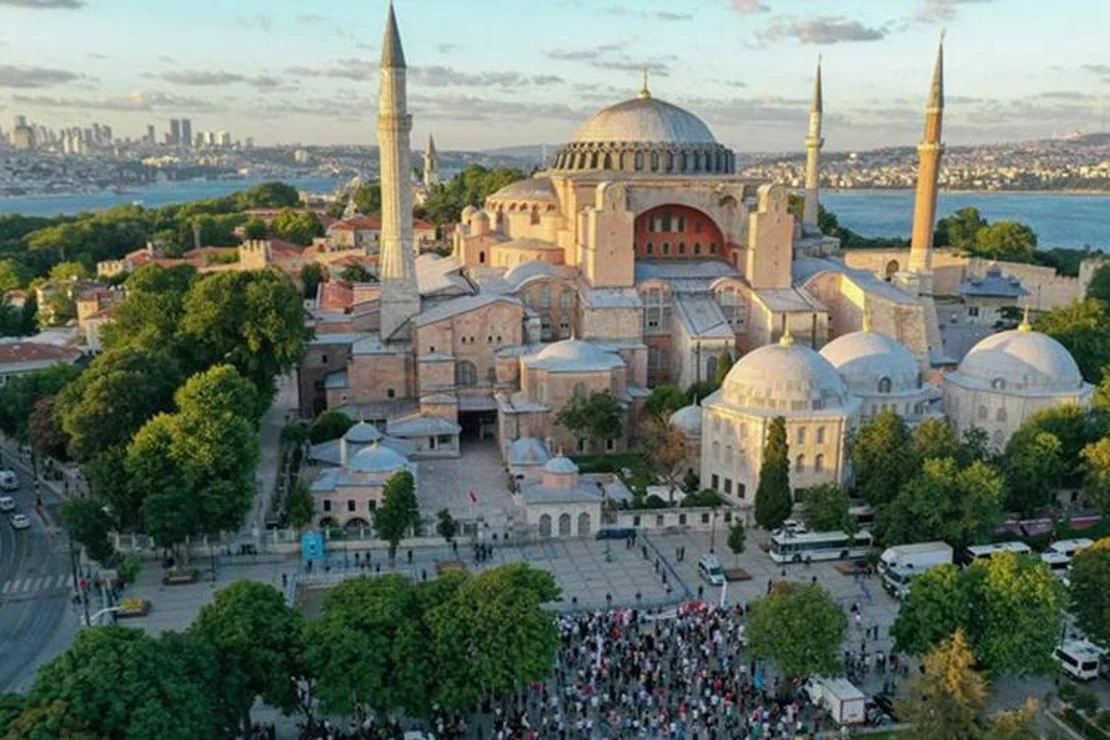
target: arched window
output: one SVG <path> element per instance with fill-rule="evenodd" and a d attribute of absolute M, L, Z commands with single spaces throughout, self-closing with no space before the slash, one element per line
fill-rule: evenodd
<path fill-rule="evenodd" d="M 720 446 L 719 442 L 715 441 L 712 444 L 712 457 L 715 462 L 720 462 Z"/>
<path fill-rule="evenodd" d="M 558 531 L 560 536 L 571 536 L 571 515 L 568 513 L 563 513 L 559 516 L 558 525 Z"/>
<path fill-rule="evenodd" d="M 612 169 L 612 161 L 610 152 L 604 155 L 603 165 L 603 169 L 608 170 Z"/>
<path fill-rule="evenodd" d="M 651 163 L 651 171 L 656 172 L 659 168 L 659 157 L 658 152 L 652 152 L 650 161 Z"/>
<path fill-rule="evenodd" d="M 471 362 L 467 360 L 461 360 L 456 363 L 455 374 L 455 381 L 456 385 L 466 387 L 475 385 L 477 382 L 477 373 L 476 366 Z"/>
<path fill-rule="evenodd" d="M 717 252 L 717 245 L 715 242 L 711 242 L 713 243 L 710 243 L 710 253 L 712 254 L 716 254 Z"/>
<path fill-rule="evenodd" d="M 706 370 L 705 379 L 711 380 L 716 378 L 717 368 L 718 365 L 716 356 L 710 355 L 706 362 Z"/>
<path fill-rule="evenodd" d="M 479 255 L 479 263 L 484 265 L 485 261 L 485 252 L 480 250 Z"/>
<path fill-rule="evenodd" d="M 979 405 L 977 415 L 980 421 L 986 420 L 988 417 L 988 411 L 985 405 Z"/>
<path fill-rule="evenodd" d="M 825 427 L 819 426 L 816 430 L 816 444 L 824 444 L 825 440 Z"/>
<path fill-rule="evenodd" d="M 669 242 L 664 242 L 662 246 L 662 252 L 664 256 L 669 256 L 670 252 L 670 246 Z"/>
<path fill-rule="evenodd" d="M 686 246 L 684 242 L 680 242 L 678 246 L 678 253 L 683 256 L 686 252 Z"/>
<path fill-rule="evenodd" d="M 654 250 L 653 244 L 650 242 L 648 242 L 645 247 L 645 251 L 647 255 L 652 255 Z"/>
<path fill-rule="evenodd" d="M 805 444 L 806 440 L 806 428 L 802 426 L 799 426 L 796 431 L 797 443 L 800 444 Z"/>
<path fill-rule="evenodd" d="M 823 454 L 819 454 L 815 456 L 814 465 L 814 472 L 818 473 L 823 472 L 824 468 L 824 458 Z"/>
<path fill-rule="evenodd" d="M 592 152 L 590 158 L 590 165 L 591 169 L 597 169 L 598 165 L 598 152 Z"/>
<path fill-rule="evenodd" d="M 992 435 L 992 443 L 995 448 L 1001 449 L 1003 445 L 1003 432 L 1000 430 L 995 430 Z"/>
<path fill-rule="evenodd" d="M 795 462 L 795 472 L 801 473 L 805 471 L 805 455 L 798 455 Z"/>
<path fill-rule="evenodd" d="M 641 171 L 643 168 L 643 153 L 638 151 L 634 154 L 634 167 L 636 171 Z"/>
<path fill-rule="evenodd" d="M 696 151 L 693 154 L 693 172 L 701 172 L 701 153 Z"/>
<path fill-rule="evenodd" d="M 700 255 L 701 253 L 701 246 L 700 242 L 698 242 L 694 244 L 694 249 L 693 253 L 696 255 Z"/>
<path fill-rule="evenodd" d="M 530 218 L 530 223 L 533 225 L 538 225 L 540 222 L 540 215 L 538 210 L 538 206 L 533 206 L 531 211 Z"/>
<path fill-rule="evenodd" d="M 881 393 L 886 394 L 891 392 L 892 384 L 892 380 L 888 377 L 883 377 L 879 380 L 878 387 L 878 392 Z"/>
<path fill-rule="evenodd" d="M 666 165 L 666 171 L 669 172 L 673 171 L 674 167 L 674 156 L 672 152 L 667 152 L 665 161 Z"/>
<path fill-rule="evenodd" d="M 1002 407 L 997 409 L 996 414 L 996 421 L 1004 424 L 1007 420 L 1007 413 L 1006 408 Z"/>
<path fill-rule="evenodd" d="M 591 518 L 589 512 L 581 512 L 578 517 L 578 536 L 588 536 L 591 532 Z"/>
<path fill-rule="evenodd" d="M 548 514 L 541 514 L 539 521 L 539 534 L 541 537 L 548 538 L 552 536 L 552 517 Z"/>
<path fill-rule="evenodd" d="M 1004 378 L 998 377 L 1000 378 L 994 378 L 991 382 L 991 388 L 995 390 L 1003 390 L 1006 386 L 1006 382 Z"/>
<path fill-rule="evenodd" d="M 680 154 L 680 168 L 682 172 L 686 172 L 688 169 L 688 156 L 685 151 Z"/>
<path fill-rule="evenodd" d="M 724 465 L 731 465 L 733 461 L 733 449 L 732 445 L 726 445 L 725 450 Z"/>

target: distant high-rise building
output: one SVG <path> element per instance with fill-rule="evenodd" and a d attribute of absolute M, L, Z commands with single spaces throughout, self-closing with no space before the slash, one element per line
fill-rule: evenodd
<path fill-rule="evenodd" d="M 230 133 L 226 131 L 220 131 L 217 135 L 217 140 L 218 146 L 223 147 L 231 147 L 232 143 L 232 139 Z"/>
<path fill-rule="evenodd" d="M 183 146 L 188 147 L 192 146 L 193 138 L 192 136 L 191 119 L 181 119 L 181 142 Z"/>
<path fill-rule="evenodd" d="M 33 129 L 26 125 L 26 119 L 22 117 L 17 117 L 17 124 L 11 133 L 11 144 L 14 149 L 19 150 L 29 150 L 35 148 L 35 138 Z M 21 126 L 20 120 L 24 121 Z"/>
<path fill-rule="evenodd" d="M 26 116 L 20 115 L 16 115 L 14 121 L 15 128 L 26 127 L 27 125 L 27 121 Z"/>
<path fill-rule="evenodd" d="M 155 129 L 154 125 L 148 124 L 146 129 L 147 133 L 145 139 L 146 142 L 153 145 L 157 143 Z"/>
<path fill-rule="evenodd" d="M 254 142 L 253 137 L 247 137 L 245 141 L 245 148 L 249 148 L 247 149 L 253 148 L 254 144 Z"/>
<path fill-rule="evenodd" d="M 170 119 L 170 130 L 169 143 L 174 146 L 181 146 L 181 123 L 179 119 Z"/>

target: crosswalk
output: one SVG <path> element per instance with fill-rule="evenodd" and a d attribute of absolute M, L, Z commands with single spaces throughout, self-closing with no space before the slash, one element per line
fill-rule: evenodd
<path fill-rule="evenodd" d="M 48 591 L 55 591 L 61 589 L 73 589 L 73 575 L 68 573 L 10 579 L 0 584 L 0 597 L 22 595 Z"/>

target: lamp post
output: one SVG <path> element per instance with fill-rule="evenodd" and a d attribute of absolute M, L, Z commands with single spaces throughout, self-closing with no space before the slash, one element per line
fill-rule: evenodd
<path fill-rule="evenodd" d="M 710 550 L 711 554 L 715 553 L 715 523 L 718 513 L 716 508 L 713 508 L 711 516 L 711 527 Z"/>

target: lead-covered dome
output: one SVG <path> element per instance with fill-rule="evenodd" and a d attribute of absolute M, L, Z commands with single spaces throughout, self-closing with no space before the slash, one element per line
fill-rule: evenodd
<path fill-rule="evenodd" d="M 1081 389 L 1085 383 L 1074 359 L 1062 344 L 1045 334 L 1031 330 L 1026 323 L 1020 328 L 991 335 L 983 339 L 973 347 L 959 364 L 957 372 L 965 378 L 996 390 L 1026 391 L 1036 393 L 1051 393 Z"/>
<path fill-rule="evenodd" d="M 864 330 L 850 333 L 837 338 L 823 347 L 820 354 L 836 368 L 851 392 L 860 394 L 917 392 L 922 386 L 921 371 L 915 358 L 906 347 L 894 339 L 882 333 Z"/>
<path fill-rule="evenodd" d="M 535 355 L 524 360 L 526 366 L 555 372 L 580 372 L 612 370 L 624 366 L 624 361 L 616 354 L 601 348 L 591 342 L 572 338 L 552 343 Z"/>
<path fill-rule="evenodd" d="M 372 445 L 362 450 L 355 455 L 347 466 L 352 472 L 363 473 L 388 474 L 408 468 L 408 459 L 404 456 L 390 448 L 382 445 L 375 441 Z"/>
<path fill-rule="evenodd" d="M 717 143 L 708 126 L 695 115 L 677 106 L 654 97 L 642 96 L 604 108 L 595 114 L 579 129 L 571 141 L 582 143 L 618 143 L 623 142 L 649 144 L 696 145 Z"/>
<path fill-rule="evenodd" d="M 700 436 L 702 425 L 702 409 L 699 405 L 693 404 L 681 408 L 674 412 L 669 418 L 669 422 L 684 433 L 687 437 L 695 437 Z"/>
<path fill-rule="evenodd" d="M 738 407 L 788 412 L 816 411 L 839 408 L 846 404 L 848 395 L 845 383 L 831 363 L 819 354 L 806 346 L 795 343 L 790 335 L 786 334 L 779 343 L 761 347 L 741 357 L 730 370 L 723 383 L 721 394 L 725 402 Z"/>

